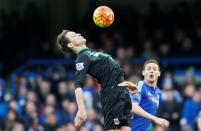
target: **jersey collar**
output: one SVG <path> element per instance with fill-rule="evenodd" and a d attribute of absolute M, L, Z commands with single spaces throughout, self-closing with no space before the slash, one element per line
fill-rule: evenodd
<path fill-rule="evenodd" d="M 149 88 L 149 90 L 153 92 L 155 94 L 161 94 L 161 91 L 157 85 L 155 88 L 145 81 L 143 82 L 145 83 L 147 88 Z"/>
<path fill-rule="evenodd" d="M 153 91 L 157 90 L 158 89 L 157 85 L 156 87 L 154 87 L 145 81 L 144 82 L 147 86 L 148 87 Z"/>
<path fill-rule="evenodd" d="M 77 54 L 79 54 L 89 49 L 90 48 L 81 48 L 78 52 Z"/>

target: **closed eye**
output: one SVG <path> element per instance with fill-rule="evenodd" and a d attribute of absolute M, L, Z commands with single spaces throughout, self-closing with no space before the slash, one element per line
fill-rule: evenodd
<path fill-rule="evenodd" d="M 71 33 L 73 34 L 70 36 L 75 37 L 75 33 Z"/>
<path fill-rule="evenodd" d="M 151 68 L 152 67 L 148 66 L 147 70 L 150 70 Z"/>

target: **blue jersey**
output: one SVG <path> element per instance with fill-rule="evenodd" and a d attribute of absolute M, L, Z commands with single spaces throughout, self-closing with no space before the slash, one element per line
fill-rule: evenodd
<path fill-rule="evenodd" d="M 140 92 L 133 94 L 130 91 L 130 95 L 132 102 L 137 102 L 141 108 L 145 110 L 147 112 L 153 115 L 155 115 L 159 106 L 159 99 L 161 92 L 159 88 L 155 88 L 151 86 L 145 82 L 143 81 L 141 81 L 137 83 L 138 91 Z M 145 118 L 137 115 L 135 114 L 133 114 L 132 131 L 149 131 L 151 128 L 151 120 Z"/>

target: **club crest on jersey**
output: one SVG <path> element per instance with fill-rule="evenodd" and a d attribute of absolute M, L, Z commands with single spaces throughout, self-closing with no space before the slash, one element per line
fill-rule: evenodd
<path fill-rule="evenodd" d="M 84 69 L 84 63 L 77 63 L 76 66 L 76 70 L 78 70 L 79 71 Z"/>
<path fill-rule="evenodd" d="M 121 124 L 120 123 L 118 118 L 114 118 L 116 119 L 112 119 L 114 120 L 114 124 L 117 125 Z"/>

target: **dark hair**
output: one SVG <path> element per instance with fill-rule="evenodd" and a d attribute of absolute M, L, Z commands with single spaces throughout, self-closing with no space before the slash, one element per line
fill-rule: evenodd
<path fill-rule="evenodd" d="M 158 65 L 160 71 L 160 66 L 158 61 L 154 59 L 150 59 L 146 61 L 145 61 L 143 66 L 143 70 L 144 70 L 146 65 L 150 63 L 156 63 L 154 64 Z"/>
<path fill-rule="evenodd" d="M 69 33 L 69 30 L 68 30 L 63 30 L 62 33 L 57 36 L 57 45 L 58 49 L 64 52 L 70 51 L 69 50 L 69 48 L 67 46 L 68 43 L 70 43 L 70 40 L 69 39 L 65 37 L 68 31 Z"/>

